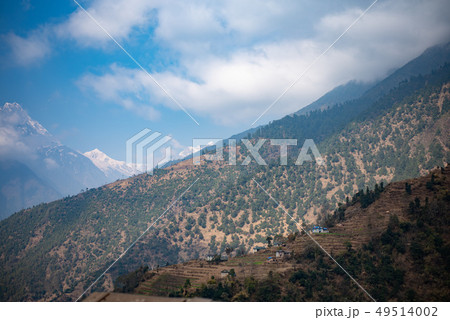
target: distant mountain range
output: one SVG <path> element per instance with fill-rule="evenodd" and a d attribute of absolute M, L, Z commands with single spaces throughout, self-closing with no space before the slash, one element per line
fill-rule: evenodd
<path fill-rule="evenodd" d="M 17 211 L 44 202 L 52 201 L 64 196 L 76 194 L 88 188 L 96 187 L 119 179 L 126 178 L 136 173 L 124 163 L 110 158 L 97 149 L 88 152 L 84 155 L 62 144 L 55 138 L 40 124 L 31 118 L 23 108 L 18 103 L 6 103 L 0 109 L 0 220 Z"/>

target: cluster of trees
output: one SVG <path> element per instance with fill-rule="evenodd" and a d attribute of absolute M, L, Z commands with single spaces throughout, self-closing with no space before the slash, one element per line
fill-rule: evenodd
<path fill-rule="evenodd" d="M 370 190 L 367 186 L 365 193 L 363 189 L 362 189 L 353 196 L 352 200 L 352 204 L 357 203 L 355 202 L 360 202 L 362 208 L 366 208 L 376 200 L 378 199 L 380 195 L 384 190 L 384 185 L 382 181 L 380 185 L 376 184 L 374 190 Z"/>
<path fill-rule="evenodd" d="M 141 266 L 140 268 L 134 271 L 124 275 L 119 276 L 114 283 L 114 292 L 130 293 L 133 292 L 136 287 L 142 282 L 147 279 L 148 266 Z"/>
<path fill-rule="evenodd" d="M 232 275 L 230 269 L 230 274 L 226 281 L 217 280 L 212 277 L 207 284 L 203 284 L 200 288 L 195 290 L 191 295 L 199 296 L 219 301 L 280 301 L 282 294 L 282 289 L 281 284 L 279 281 L 279 275 L 271 273 L 268 275 L 268 279 L 259 281 L 251 277 L 246 278 L 243 282 L 236 279 L 235 275 Z"/>

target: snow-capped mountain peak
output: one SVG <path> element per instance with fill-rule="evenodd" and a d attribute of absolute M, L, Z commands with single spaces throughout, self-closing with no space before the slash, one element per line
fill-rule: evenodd
<path fill-rule="evenodd" d="M 43 202 L 55 200 L 59 197 L 76 194 L 87 188 L 97 187 L 112 181 L 89 159 L 76 151 L 62 144 L 54 137 L 37 121 L 32 119 L 24 109 L 17 103 L 5 103 L 0 109 L 0 176 L 4 179 L 0 179 L 0 207 L 0 218 L 4 218 L 15 211 Z M 18 195 L 7 190 L 23 190 Z"/>
<path fill-rule="evenodd" d="M 96 167 L 100 169 L 109 179 L 120 179 L 127 178 L 131 176 L 140 173 L 123 161 L 116 160 L 111 158 L 100 150 L 96 148 L 96 149 L 86 152 L 83 155 L 90 159 Z"/>
<path fill-rule="evenodd" d="M 17 103 L 5 103 L 3 107 L 0 107 L 0 124 L 2 127 L 7 126 L 13 126 L 21 130 L 23 135 L 38 135 L 45 136 L 49 137 L 50 135 L 46 129 L 38 122 L 32 119 L 24 109 Z"/>
<path fill-rule="evenodd" d="M 84 153 L 84 155 L 92 160 L 95 159 L 98 161 L 105 161 L 107 162 L 113 160 L 111 161 L 115 161 L 120 162 L 109 157 L 104 153 L 98 149 L 96 148 L 92 150 Z"/>

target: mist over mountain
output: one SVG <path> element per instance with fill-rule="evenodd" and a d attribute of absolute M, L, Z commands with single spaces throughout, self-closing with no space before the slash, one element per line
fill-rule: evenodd
<path fill-rule="evenodd" d="M 293 114 L 298 115 L 305 115 L 312 111 L 319 110 L 324 110 L 337 104 L 341 103 L 361 97 L 369 88 L 373 87 L 376 82 L 371 82 L 367 83 L 363 82 L 351 81 L 347 83 L 339 86 L 328 92 L 320 98 L 312 103 L 302 108 L 298 111 Z"/>
<path fill-rule="evenodd" d="M 315 102 L 293 114 L 271 122 L 255 129 L 252 133 L 251 137 L 280 138 L 286 138 L 294 136 L 303 139 L 313 137 L 316 143 L 321 141 L 331 134 L 343 129 L 348 123 L 356 119 L 362 119 L 369 108 L 371 113 L 376 116 L 377 109 L 371 107 L 379 100 L 379 106 L 390 105 L 392 100 L 401 98 L 398 96 L 381 101 L 385 97 L 389 97 L 389 93 L 402 85 L 409 88 L 400 94 L 404 97 L 410 95 L 412 90 L 417 89 L 424 85 L 423 81 L 417 81 L 413 89 L 413 84 L 407 84 L 412 77 L 418 79 L 439 69 L 450 62 L 450 43 L 433 46 L 426 50 L 419 56 L 404 65 L 385 78 L 375 83 L 365 91 L 365 84 L 353 82 L 338 87 L 329 92 Z M 348 100 L 342 101 L 345 96 L 353 96 Z"/>
<path fill-rule="evenodd" d="M 23 108 L 18 103 L 6 103 L 0 109 L 0 218 L 4 218 L 16 211 L 44 202 L 52 201 L 65 196 L 76 194 L 88 188 L 97 187 L 120 178 L 125 178 L 134 174 L 131 168 L 127 167 L 124 163 L 111 159 L 99 151 L 88 153 L 88 157 L 62 144 L 55 138 L 40 124 L 31 118 Z"/>
<path fill-rule="evenodd" d="M 40 203 L 52 201 L 62 197 L 62 195 L 58 192 L 45 181 L 38 177 L 31 169 L 21 162 L 13 160 L 0 160 L 0 219 L 6 218 L 10 214 L 23 208 L 27 208 Z"/>

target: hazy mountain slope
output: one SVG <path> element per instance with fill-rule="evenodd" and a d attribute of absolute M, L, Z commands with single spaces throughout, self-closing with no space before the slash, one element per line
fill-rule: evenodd
<path fill-rule="evenodd" d="M 43 177 L 53 185 L 55 189 L 64 195 L 72 195 L 80 192 L 84 189 L 93 187 L 97 187 L 106 183 L 109 181 L 102 171 L 95 166 L 90 160 L 78 152 L 64 145 L 41 146 L 35 151 L 38 157 L 37 161 L 33 161 L 28 164 L 38 175 Z"/>
<path fill-rule="evenodd" d="M 305 115 L 301 110 L 296 114 L 274 121 L 267 125 L 262 126 L 253 133 L 253 137 L 282 138 L 287 138 L 295 136 L 299 139 L 314 138 L 315 142 L 321 142 L 327 136 L 338 132 L 376 102 L 389 94 L 389 92 L 410 78 L 428 74 L 450 62 L 450 43 L 438 45 L 428 49 L 421 55 L 409 62 L 386 78 L 380 81 L 366 91 L 359 98 L 346 101 L 337 101 L 333 103 L 333 99 L 328 100 L 329 109 L 321 111 L 319 107 Z M 329 94 L 333 95 L 333 89 Z M 339 91 L 339 87 L 334 90 Z M 319 100 L 324 99 L 326 95 Z M 388 101 L 387 105 L 391 105 Z"/>
<path fill-rule="evenodd" d="M 316 101 L 294 113 L 297 115 L 304 115 L 311 111 L 327 109 L 325 107 L 332 107 L 345 102 L 363 97 L 366 103 L 373 102 L 389 92 L 392 89 L 396 87 L 402 82 L 416 76 L 429 74 L 434 70 L 438 69 L 446 63 L 450 63 L 450 43 L 445 43 L 427 49 L 418 57 L 396 70 L 386 78 L 378 82 L 372 83 L 363 83 L 352 81 L 346 84 L 339 86 L 327 93 Z"/>
<path fill-rule="evenodd" d="M 242 140 L 240 139 L 247 138 L 252 135 L 255 131 L 259 130 L 261 126 L 259 126 L 255 128 L 251 128 L 244 131 L 238 134 L 233 135 L 229 138 L 231 139 Z"/>
<path fill-rule="evenodd" d="M 450 118 L 449 98 L 450 74 L 448 65 L 433 74 L 412 79 L 365 109 L 370 110 L 335 134 L 328 132 L 326 126 L 319 126 L 314 129 L 321 142 L 318 146 L 324 158 L 326 166 L 317 168 L 313 162 L 296 167 L 291 160 L 286 167 L 273 162 L 266 166 L 240 165 L 246 155 L 245 148 L 240 144 L 237 166 L 229 166 L 224 162 L 205 162 L 200 166 L 193 166 L 187 160 L 164 170 L 156 170 L 153 176 L 144 174 L 45 205 L 18 213 L 0 223 L 0 283 L 2 300 L 70 300 L 75 298 L 160 215 L 194 182 L 196 182 L 146 236 L 141 239 L 98 285 L 111 289 L 113 277 L 145 264 L 154 266 L 193 259 L 208 252 L 222 253 L 228 245 L 241 253 L 256 245 L 264 243 L 267 235 L 287 234 L 296 230 L 295 226 L 255 183 L 254 179 L 285 207 L 293 217 L 311 222 L 331 211 L 348 196 L 367 185 L 372 186 L 377 182 L 388 181 L 409 174 L 413 176 L 449 161 L 448 131 Z M 333 113 L 322 112 L 322 122 L 331 123 Z M 331 109 L 346 112 L 347 104 Z M 302 140 L 308 136 L 300 134 L 288 137 Z M 265 153 L 269 155 L 273 148 L 265 147 Z M 279 134 L 289 129 L 281 127 Z M 271 159 L 276 160 L 276 152 Z"/>
<path fill-rule="evenodd" d="M 369 89 L 374 86 L 374 83 L 367 83 L 352 81 L 347 83 L 339 86 L 328 92 L 320 98 L 312 103 L 306 106 L 295 113 L 296 116 L 305 115 L 313 111 L 319 110 L 323 110 L 341 103 L 359 98 Z"/>
<path fill-rule="evenodd" d="M 396 87 L 403 81 L 416 76 L 430 74 L 433 70 L 437 70 L 445 64 L 450 62 L 450 42 L 443 44 L 437 45 L 424 51 L 424 53 L 409 62 L 397 70 L 385 79 L 376 84 L 375 86 L 367 91 L 365 95 L 366 99 L 374 101 L 390 91 L 392 89 Z"/>
<path fill-rule="evenodd" d="M 34 174 L 27 166 L 17 161 L 9 160 L 2 160 L 0 163 L 0 208 L 2 208 L 0 212 L 0 219 L 4 219 L 9 215 L 24 208 L 27 208 L 37 204 L 54 200 L 61 198 L 61 194 L 60 194 Z"/>
<path fill-rule="evenodd" d="M 99 186 L 113 180 L 107 178 L 90 160 L 76 151 L 59 143 L 44 127 L 30 117 L 24 109 L 17 103 L 6 103 L 0 110 L 0 160 L 16 162 L 15 166 L 11 167 L 11 171 L 2 173 L 2 184 L 9 184 L 11 188 L 16 188 L 17 192 L 13 196 L 9 191 L 8 196 L 3 198 L 0 213 L 3 218 L 16 211 L 40 203 L 54 200 L 62 195 L 70 195 L 75 194 L 87 188 Z"/>

